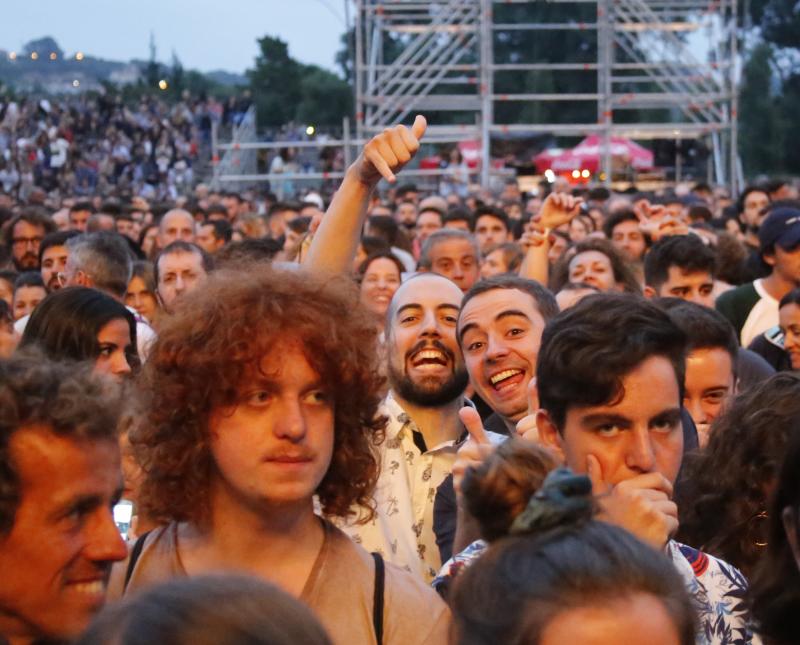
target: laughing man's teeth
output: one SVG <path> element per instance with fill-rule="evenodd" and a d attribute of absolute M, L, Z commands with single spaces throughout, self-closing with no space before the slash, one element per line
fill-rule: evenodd
<path fill-rule="evenodd" d="M 510 369 L 499 373 L 491 377 L 490 381 L 492 385 L 496 385 L 499 382 L 506 379 L 521 373 L 523 371 L 515 369 Z"/>
<path fill-rule="evenodd" d="M 80 583 L 76 583 L 72 585 L 75 590 L 82 593 L 93 595 L 101 594 L 105 593 L 105 583 L 102 581 L 93 581 L 95 582 Z"/>
<path fill-rule="evenodd" d="M 444 355 L 440 351 L 432 350 L 424 350 L 415 355 L 414 359 L 417 361 L 422 360 L 428 359 L 439 360 L 444 360 Z"/>

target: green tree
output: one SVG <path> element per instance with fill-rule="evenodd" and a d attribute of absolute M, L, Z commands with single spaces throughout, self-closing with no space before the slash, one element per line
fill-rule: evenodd
<path fill-rule="evenodd" d="M 301 84 L 301 93 L 302 97 L 295 114 L 295 120 L 304 123 L 312 123 L 316 125 L 337 126 L 341 125 L 343 117 L 352 115 L 353 107 L 353 95 L 351 86 L 345 81 L 334 74 L 316 66 L 304 66 Z"/>
<path fill-rule="evenodd" d="M 778 172 L 783 170 L 781 143 L 782 121 L 774 93 L 772 62 L 772 47 L 766 43 L 761 43 L 752 50 L 744 68 L 740 90 L 739 110 L 740 138 L 739 151 L 746 176 L 750 176 L 764 172 Z"/>
<path fill-rule="evenodd" d="M 296 109 L 302 98 L 302 76 L 303 66 L 289 56 L 287 43 L 276 37 L 266 36 L 258 40 L 260 52 L 256 59 L 254 69 L 247 71 L 256 106 L 258 123 L 263 126 L 281 126 L 294 119 Z"/>

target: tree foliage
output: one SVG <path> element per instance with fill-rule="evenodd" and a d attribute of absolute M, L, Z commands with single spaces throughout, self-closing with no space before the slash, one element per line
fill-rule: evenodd
<path fill-rule="evenodd" d="M 278 127 L 292 121 L 327 125 L 340 125 L 343 118 L 352 112 L 352 91 L 347 82 L 334 74 L 316 66 L 304 64 L 292 58 L 286 42 L 276 37 L 266 36 L 258 41 L 260 52 L 256 59 L 254 68 L 248 71 L 248 75 L 257 110 L 257 119 L 260 126 Z"/>

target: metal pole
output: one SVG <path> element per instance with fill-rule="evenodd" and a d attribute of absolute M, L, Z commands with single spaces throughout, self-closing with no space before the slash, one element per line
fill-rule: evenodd
<path fill-rule="evenodd" d="M 355 23 L 355 59 L 353 62 L 354 84 L 355 90 L 355 114 L 357 138 L 363 139 L 363 128 L 365 104 L 363 100 L 364 96 L 364 92 L 362 76 L 363 46 L 363 23 L 362 18 L 364 9 L 363 4 L 366 0 L 357 0 Z"/>
<path fill-rule="evenodd" d="M 738 65 L 738 43 L 736 2 L 731 0 L 730 8 L 731 58 L 732 64 L 729 69 L 728 85 L 731 94 L 730 125 L 730 177 L 729 184 L 732 197 L 736 196 L 739 190 L 738 181 L 739 175 L 738 152 L 738 85 L 737 81 Z"/>
<path fill-rule="evenodd" d="M 598 121 L 602 126 L 602 167 L 604 175 L 603 183 L 606 187 L 611 185 L 612 178 L 611 134 L 612 120 L 612 103 L 611 98 L 612 92 L 613 32 L 611 12 L 612 4 L 607 0 L 598 0 L 597 9 L 598 29 L 597 33 L 598 43 Z"/>
<path fill-rule="evenodd" d="M 345 117 L 343 120 L 343 139 L 344 143 L 343 150 L 344 163 L 345 169 L 349 168 L 352 162 L 351 145 L 350 137 L 351 138 L 349 118 Z"/>
<path fill-rule="evenodd" d="M 490 128 L 493 124 L 493 105 L 492 101 L 493 89 L 493 75 L 492 71 L 493 57 L 492 0 L 481 0 L 480 35 L 481 85 L 480 84 L 481 102 L 481 185 L 485 190 L 489 188 L 491 168 L 491 153 Z"/>

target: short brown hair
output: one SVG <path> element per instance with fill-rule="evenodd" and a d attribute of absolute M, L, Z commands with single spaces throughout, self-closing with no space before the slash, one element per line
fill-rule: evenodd
<path fill-rule="evenodd" d="M 53 362 L 36 349 L 29 348 L 17 352 L 10 360 L 0 361 L 0 536 L 13 529 L 16 511 L 22 499 L 21 483 L 10 453 L 11 441 L 15 433 L 28 426 L 44 426 L 56 435 L 78 441 L 117 441 L 117 392 L 101 378 L 91 375 L 91 365 Z"/>
<path fill-rule="evenodd" d="M 279 271 L 260 263 L 247 270 L 222 270 L 212 275 L 202 288 L 187 294 L 179 310 L 165 320 L 139 378 L 143 418 L 131 435 L 133 451 L 144 472 L 140 501 L 147 513 L 157 520 L 206 522 L 209 510 L 209 476 L 213 463 L 209 445 L 209 419 L 213 410 L 236 403 L 241 383 L 253 366 L 284 340 L 295 336 L 302 342 L 308 362 L 331 389 L 335 418 L 334 450 L 331 464 L 316 493 L 327 515 L 347 517 L 354 503 L 369 508 L 379 471 L 374 445 L 381 439 L 386 419 L 377 416 L 384 385 L 377 358 L 377 332 L 370 314 L 358 304 L 358 293 L 352 281 L 342 277 L 322 279 L 300 270 Z"/>

